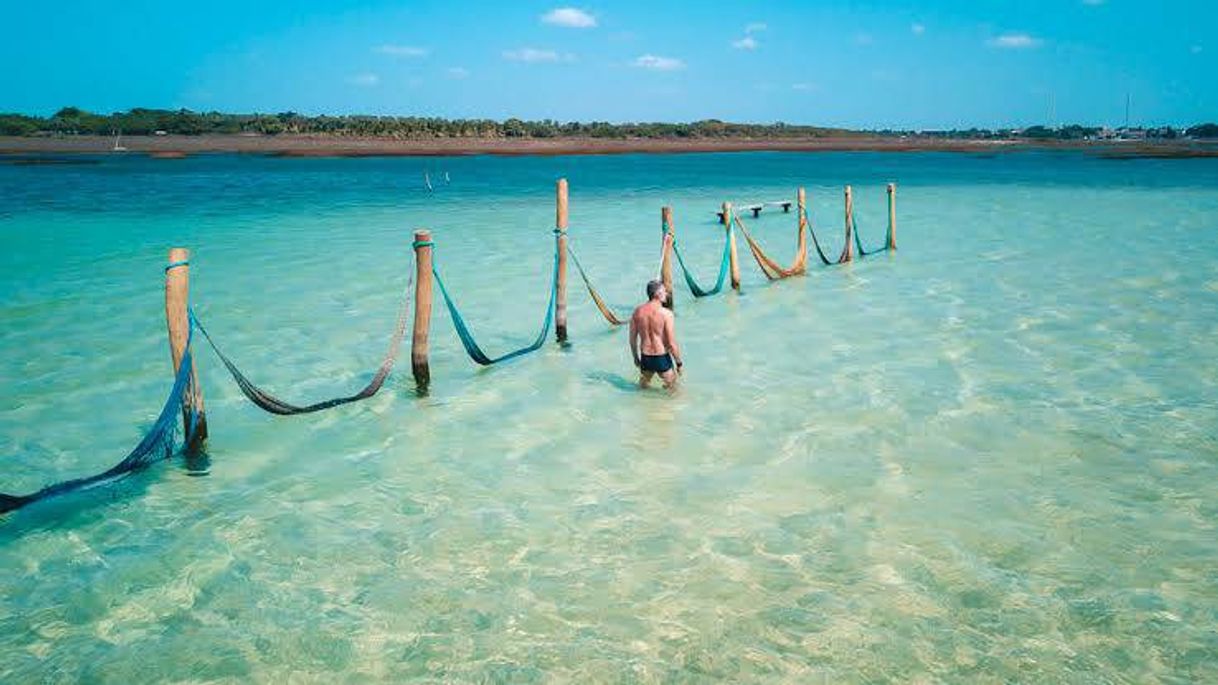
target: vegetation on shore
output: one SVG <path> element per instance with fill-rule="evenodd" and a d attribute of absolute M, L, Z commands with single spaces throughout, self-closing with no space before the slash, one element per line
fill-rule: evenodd
<path fill-rule="evenodd" d="M 1025 129 L 917 131 L 886 130 L 868 132 L 781 123 L 749 124 L 707 120 L 688 123 L 635 123 L 528 121 L 513 118 L 505 120 L 372 116 L 307 116 L 291 112 L 275 114 L 232 114 L 138 108 L 108 115 L 92 113 L 75 107 L 65 107 L 49 118 L 15 114 L 0 114 L 0 135 L 27 136 L 113 135 L 119 132 L 130 135 L 276 134 L 305 134 L 344 137 L 379 137 L 409 139 L 473 138 L 536 138 L 584 137 L 612 139 L 721 139 L 744 138 L 797 139 L 832 137 L 901 136 L 971 140 L 1022 138 L 1033 140 L 1084 140 L 1114 135 L 1106 129 L 1076 125 L 1057 127 L 1034 126 Z M 1218 138 L 1218 125 L 1207 122 L 1184 130 L 1166 127 L 1138 131 L 1139 137 L 1169 139 L 1182 137 Z"/>

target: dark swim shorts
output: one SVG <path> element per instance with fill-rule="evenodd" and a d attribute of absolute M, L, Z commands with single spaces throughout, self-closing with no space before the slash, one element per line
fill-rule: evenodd
<path fill-rule="evenodd" d="M 659 373 L 664 373 L 673 369 L 673 362 L 670 354 L 654 355 L 643 354 L 641 357 L 641 370 Z"/>

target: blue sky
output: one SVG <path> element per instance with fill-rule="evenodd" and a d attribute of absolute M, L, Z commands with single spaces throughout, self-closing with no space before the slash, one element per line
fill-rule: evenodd
<path fill-rule="evenodd" d="M 206 3 L 60 1 L 48 7 L 19 2 L 2 13 L 0 111 L 47 115 L 67 104 L 105 113 L 138 106 L 240 112 L 364 113 L 456 117 L 626 121 L 684 121 L 708 118 L 875 128 L 993 127 L 1053 123 L 1123 124 L 1128 92 L 1134 124 L 1191 124 L 1218 118 L 1218 3 L 1194 1 L 1094 0 L 944 0 L 917 2 L 757 2 L 679 1 L 524 2 L 299 0 L 289 3 L 213 0 Z"/>

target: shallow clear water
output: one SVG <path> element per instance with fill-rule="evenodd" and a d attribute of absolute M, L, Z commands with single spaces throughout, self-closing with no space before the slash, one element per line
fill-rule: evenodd
<path fill-rule="evenodd" d="M 248 404 L 208 350 L 199 353 L 211 431 L 207 461 L 163 463 L 113 485 L 33 506 L 0 521 L 0 681 L 131 682 L 174 680 L 462 681 L 1197 682 L 1218 680 L 1218 166 L 1208 160 L 1105 161 L 1074 154 L 747 154 L 717 155 L 427 159 L 297 160 L 218 155 L 171 161 L 109 156 L 85 166 L 0 166 L 0 492 L 29 492 L 52 480 L 97 472 L 123 457 L 152 421 L 171 383 L 163 316 L 163 266 L 169 246 L 192 248 L 192 301 L 211 332 L 256 382 L 295 402 L 317 400 L 362 387 L 380 359 L 413 267 L 412 229 L 434 230 L 438 264 L 480 341 L 493 355 L 532 338 L 542 318 L 552 245 L 554 179 L 570 178 L 572 242 L 606 298 L 621 310 L 636 301 L 657 263 L 660 205 L 674 206 L 679 239 L 700 279 L 711 280 L 722 243 L 711 212 L 722 201 L 780 200 L 807 186 L 815 224 L 833 254 L 841 247 L 841 184 L 853 183 L 864 243 L 879 244 L 885 223 L 884 182 L 898 182 L 898 252 L 768 285 L 741 245 L 744 292 L 696 302 L 680 287 L 676 311 L 688 369 L 678 396 L 634 391 L 624 332 L 607 328 L 576 281 L 570 284 L 572 343 L 484 371 L 466 359 L 440 303 L 432 325 L 432 395 L 416 399 L 407 361 L 375 399 L 309 417 L 275 418 Z M 778 259 L 790 259 L 794 216 L 774 212 L 747 223 Z M 453 181 L 423 192 L 422 170 Z"/>

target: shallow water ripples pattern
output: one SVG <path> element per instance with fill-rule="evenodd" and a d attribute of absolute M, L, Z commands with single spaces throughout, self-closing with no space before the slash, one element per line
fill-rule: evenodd
<path fill-rule="evenodd" d="M 37 506 L 0 523 L 0 681 L 146 682 L 165 680 L 800 682 L 1201 682 L 1218 678 L 1218 408 L 1213 367 L 1218 355 L 1218 166 L 1210 162 L 1110 162 L 1073 155 L 754 154 L 435 160 L 276 160 L 217 156 L 173 163 L 131 159 L 64 171 L 0 167 L 0 445 L 7 491 L 93 470 L 121 456 L 154 413 L 168 381 L 159 270 L 170 243 L 192 247 L 193 299 L 205 322 L 256 383 L 301 401 L 363 385 L 383 351 L 407 277 L 411 229 L 433 229 L 438 259 L 481 343 L 499 350 L 532 337 L 545 304 L 554 177 L 572 179 L 572 240 L 609 303 L 628 307 L 657 266 L 660 204 L 674 205 L 679 240 L 699 275 L 716 267 L 721 233 L 710 212 L 722 201 L 776 200 L 807 184 L 818 234 L 840 250 L 840 183 L 854 181 L 860 228 L 869 247 L 884 235 L 883 182 L 899 181 L 899 252 L 769 285 L 748 262 L 742 294 L 696 301 L 682 293 L 677 311 L 689 369 L 677 397 L 635 392 L 623 333 L 609 330 L 573 282 L 570 296 L 573 344 L 488 370 L 469 364 L 440 308 L 433 319 L 433 394 L 415 399 L 404 367 L 380 396 L 302 420 L 269 417 L 249 405 L 209 354 L 199 355 L 213 433 L 205 463 L 162 465 L 109 487 Z M 749 224 L 770 253 L 781 256 L 795 244 L 793 216 L 774 213 Z M 419 188 L 423 166 L 455 180 L 429 196 Z"/>

